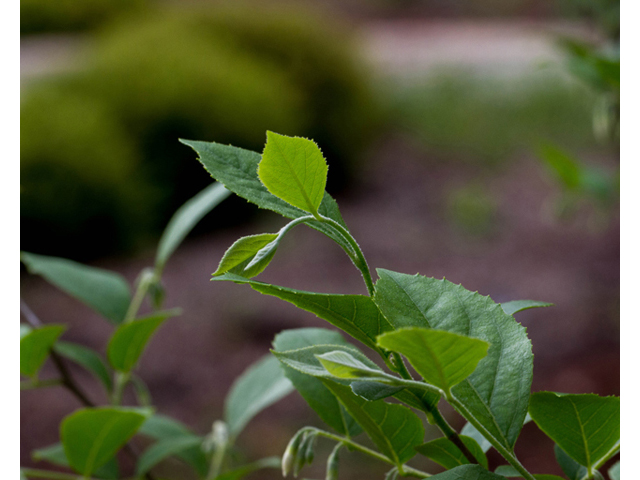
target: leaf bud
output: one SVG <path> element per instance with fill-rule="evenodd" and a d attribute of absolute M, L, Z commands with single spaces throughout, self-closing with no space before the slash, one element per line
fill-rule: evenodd
<path fill-rule="evenodd" d="M 289 443 L 282 458 L 282 471 L 283 477 L 287 477 L 288 473 L 292 471 L 298 452 L 305 431 L 301 430 L 293 436 Z"/>
<path fill-rule="evenodd" d="M 343 446 L 339 442 L 334 448 L 327 460 L 326 480 L 338 480 L 339 458 L 339 449 Z"/>

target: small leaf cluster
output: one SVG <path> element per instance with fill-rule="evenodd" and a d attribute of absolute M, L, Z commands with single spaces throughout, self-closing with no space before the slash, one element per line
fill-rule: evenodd
<path fill-rule="evenodd" d="M 241 238 L 227 250 L 211 280 L 244 283 L 260 293 L 274 296 L 320 317 L 358 342 L 385 363 L 385 370 L 335 330 L 308 328 L 286 330 L 275 337 L 272 351 L 292 385 L 331 430 L 304 427 L 291 440 L 282 459 L 283 475 L 298 474 L 305 464 L 313 462 L 313 446 L 319 437 L 336 443 L 327 463 L 326 479 L 338 478 L 338 452 L 342 447 L 368 455 L 390 466 L 386 478 L 408 477 L 448 479 L 558 479 L 555 475 L 533 474 L 518 460 L 514 449 L 524 423 L 531 420 L 555 443 L 556 459 L 570 480 L 603 478 L 599 469 L 620 451 L 619 398 L 542 392 L 531 394 L 533 363 L 532 346 L 525 329 L 513 316 L 524 309 L 551 306 L 543 301 L 518 300 L 501 304 L 449 281 L 379 269 L 375 282 L 362 251 L 344 222 L 334 199 L 324 190 L 328 168 L 321 152 L 311 140 L 268 133 L 263 155 L 231 146 L 195 141 L 183 141 L 195 150 L 206 170 L 229 190 L 261 208 L 272 210 L 292 220 L 278 231 Z M 369 295 L 326 294 L 296 290 L 254 280 L 272 261 L 282 238 L 295 226 L 302 224 L 314 228 L 339 244 L 361 273 Z M 440 401 L 445 401 L 469 423 L 457 433 L 439 412 Z M 407 464 L 418 453 L 448 469 L 438 474 L 420 471 Z M 493 447 L 506 463 L 489 472 L 486 452 Z M 443 436 L 425 443 L 425 430 L 421 414 L 428 422 L 428 428 L 438 428 Z M 353 439 L 363 431 L 377 449 L 368 448 Z M 612 479 L 619 479 L 619 463 L 608 472 Z"/>
<path fill-rule="evenodd" d="M 122 479 L 118 452 L 135 453 L 135 472 L 129 478 L 154 479 L 153 470 L 162 461 L 171 457 L 182 461 L 199 479 L 237 480 L 257 470 L 280 467 L 280 458 L 270 457 L 243 464 L 238 462 L 234 442 L 254 415 L 294 390 L 275 357 L 267 355 L 251 366 L 237 379 L 226 398 L 224 419 L 215 422 L 209 435 L 198 435 L 176 420 L 156 412 L 147 386 L 135 372 L 143 353 L 157 329 L 168 319 L 180 314 L 179 309 L 163 310 L 164 290 L 161 280 L 164 267 L 172 254 L 199 220 L 227 197 L 230 193 L 217 181 L 183 205 L 171 219 L 159 243 L 154 266 L 143 270 L 137 279 L 135 293 L 123 277 L 113 272 L 83 265 L 69 260 L 21 252 L 21 260 L 30 273 L 39 275 L 64 292 L 88 306 L 113 325 L 113 331 L 105 346 L 106 355 L 80 344 L 59 339 L 67 329 L 66 325 L 43 324 L 23 301 L 22 310 L 27 323 L 20 323 L 20 360 L 21 390 L 60 386 L 68 389 L 86 406 L 67 415 L 60 424 L 60 442 L 34 450 L 31 458 L 73 471 L 69 474 L 29 468 L 21 468 L 21 478 L 79 479 Z M 88 398 L 67 367 L 67 361 L 76 364 L 91 373 L 101 384 L 108 403 L 100 406 Z M 41 369 L 49 357 L 56 368 L 59 377 L 41 379 Z M 145 437 L 149 446 L 138 456 L 130 444 L 134 437 Z M 123 394 L 130 385 L 138 405 L 123 406 Z M 137 313 L 147 298 L 153 312 L 142 316 Z"/>

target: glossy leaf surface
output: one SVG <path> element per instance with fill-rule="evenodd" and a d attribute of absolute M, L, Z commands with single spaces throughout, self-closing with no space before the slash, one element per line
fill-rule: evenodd
<path fill-rule="evenodd" d="M 354 436 L 362 431 L 360 427 L 347 412 L 335 396 L 318 378 L 304 373 L 283 363 L 282 368 L 296 389 L 310 406 L 326 424 L 341 434 L 347 436 Z M 319 328 L 302 328 L 283 331 L 276 336 L 273 343 L 274 351 L 279 352 L 293 351 L 302 348 L 320 345 L 336 345 L 354 348 L 348 344 L 338 332 Z"/>
<path fill-rule="evenodd" d="M 586 466 L 589 472 L 600 467 L 603 463 L 619 450 L 620 440 L 620 397 L 603 397 L 593 394 L 565 395 L 549 392 L 538 392 L 532 395 L 529 410 L 530 415 L 539 428 L 547 434 L 561 448 L 572 458 L 581 465 Z"/>
<path fill-rule="evenodd" d="M 379 269 L 380 280 L 376 284 L 375 300 L 383 314 L 396 329 L 407 327 L 421 327 L 442 330 L 484 340 L 490 344 L 487 356 L 481 360 L 473 374 L 451 389 L 452 393 L 489 431 L 498 443 L 511 450 L 520 432 L 527 410 L 532 376 L 533 360 L 530 342 L 526 335 L 526 330 L 489 298 L 469 291 L 448 281 L 418 276 L 407 275 Z"/>
<path fill-rule="evenodd" d="M 111 391 L 112 387 L 112 379 L 105 361 L 101 355 L 92 349 L 76 343 L 59 341 L 55 344 L 54 349 L 57 353 L 81 366 L 93 374 L 104 386 L 107 391 Z"/>
<path fill-rule="evenodd" d="M 174 312 L 167 311 L 157 313 L 120 326 L 115 332 L 111 338 L 107 347 L 107 356 L 112 367 L 117 370 L 123 372 L 128 372 L 136 365 L 146 346 L 149 340 L 159 326 L 168 318 L 174 314 Z"/>
<path fill-rule="evenodd" d="M 259 251 L 264 247 L 278 238 L 277 234 L 264 233 L 240 238 L 229 247 L 221 260 L 217 269 L 213 274 L 214 277 L 229 272 L 245 277 L 250 278 L 256 276 L 264 270 L 269 262 L 262 262 L 256 267 L 253 266 L 246 270 L 245 269 Z"/>
<path fill-rule="evenodd" d="M 198 222 L 208 213 L 231 194 L 222 184 L 215 182 L 200 192 L 180 207 L 173 215 L 166 227 L 159 242 L 155 262 L 156 268 L 162 269 L 171 255 Z"/>
<path fill-rule="evenodd" d="M 89 476 L 116 454 L 119 449 L 131 438 L 145 421 L 146 416 L 141 409 L 111 408 L 88 408 L 77 411 L 66 417 L 61 424 L 61 439 L 65 453 L 71 467 L 82 475 Z"/>
<path fill-rule="evenodd" d="M 249 421 L 258 413 L 287 395 L 293 390 L 293 385 L 286 377 L 279 361 L 272 354 L 267 354 L 249 368 L 239 377 L 235 381 L 225 401 L 225 420 L 233 437 L 238 435 Z"/>
<path fill-rule="evenodd" d="M 446 392 L 450 392 L 451 388 L 467 378 L 476 368 L 480 360 L 486 356 L 489 346 L 487 342 L 446 331 L 415 327 L 411 327 L 384 334 L 378 337 L 378 344 L 386 349 L 400 353 L 405 356 L 426 382 L 436 386 Z"/>
<path fill-rule="evenodd" d="M 456 445 L 445 437 L 439 438 L 415 447 L 417 451 L 447 469 L 452 469 L 461 465 L 469 464 L 468 460 Z M 476 441 L 472 438 L 461 435 L 460 438 L 472 454 L 484 468 L 488 468 L 488 461 L 483 451 Z"/>
<path fill-rule="evenodd" d="M 121 323 L 125 316 L 131 300 L 130 286 L 122 276 L 113 272 L 84 265 L 66 259 L 32 254 L 25 252 L 21 252 L 21 260 L 25 265 L 30 273 L 40 275 L 53 285 L 90 307 L 114 324 Z"/>
<path fill-rule="evenodd" d="M 20 374 L 29 377 L 36 375 L 49 355 L 51 349 L 58 338 L 67 328 L 62 325 L 49 325 L 37 329 L 33 329 L 20 340 Z"/>
<path fill-rule="evenodd" d="M 328 166 L 319 148 L 312 140 L 298 137 L 289 137 L 267 131 L 267 140 L 258 169 L 258 176 L 261 181 L 273 195 L 300 209 L 310 213 L 316 213 L 324 194 L 327 178 Z"/>
<path fill-rule="evenodd" d="M 513 315 L 518 312 L 534 308 L 538 308 L 554 306 L 554 304 L 550 303 L 532 300 L 517 300 L 515 301 L 508 302 L 500 304 L 502 308 L 508 315 Z"/>

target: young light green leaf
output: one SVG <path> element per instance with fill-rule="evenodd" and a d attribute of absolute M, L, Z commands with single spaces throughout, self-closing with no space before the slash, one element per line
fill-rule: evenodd
<path fill-rule="evenodd" d="M 233 437 L 237 436 L 251 419 L 258 413 L 287 395 L 294 389 L 290 381 L 286 378 L 278 360 L 269 353 L 247 369 L 234 383 L 225 401 L 225 420 Z"/>
<path fill-rule="evenodd" d="M 323 198 L 327 179 L 328 166 L 318 146 L 311 140 L 305 138 L 284 136 L 268 131 L 267 140 L 258 169 L 258 176 L 270 193 L 296 207 L 315 215 Z"/>
<path fill-rule="evenodd" d="M 60 442 L 46 447 L 32 451 L 32 457 L 34 461 L 46 461 L 54 465 L 71 468 L 66 456 L 63 445 Z M 117 480 L 120 478 L 119 473 L 119 466 L 115 457 L 113 457 L 96 470 L 93 476 L 98 479 L 111 480 Z"/>
<path fill-rule="evenodd" d="M 538 392 L 532 395 L 529 407 L 529 412 L 534 422 L 561 448 L 572 458 L 581 465 L 586 466 L 590 475 L 601 466 L 619 450 L 620 444 L 620 397 L 603 397 L 593 394 L 565 395 L 551 392 Z"/>
<path fill-rule="evenodd" d="M 349 353 L 342 351 L 333 351 L 322 354 L 316 356 L 324 368 L 334 377 L 344 379 L 367 379 L 376 380 L 380 382 L 400 380 L 393 376 L 380 371 L 380 368 L 372 368 L 360 361 L 356 359 Z"/>
<path fill-rule="evenodd" d="M 620 480 L 620 462 L 618 461 L 608 470 L 608 474 L 610 478 L 610 480 Z"/>
<path fill-rule="evenodd" d="M 61 422 L 61 439 L 65 453 L 71 467 L 84 476 L 90 476 L 116 454 L 119 449 L 133 436 L 145 420 L 146 416 L 141 409 L 112 408 L 88 408 L 79 410 L 68 416 Z"/>
<path fill-rule="evenodd" d="M 101 355 L 95 351 L 91 349 L 75 343 L 59 341 L 54 346 L 55 352 L 68 359 L 78 364 L 93 374 L 104 386 L 109 393 L 112 388 L 112 380 L 111 375 L 105 361 Z"/>
<path fill-rule="evenodd" d="M 281 367 L 296 389 L 310 406 L 326 424 L 341 434 L 349 437 L 354 436 L 361 432 L 361 428 L 346 411 L 334 395 L 324 385 L 319 379 L 301 372 L 283 363 Z M 345 347 L 349 345 L 338 332 L 319 328 L 303 328 L 283 331 L 276 336 L 273 343 L 274 351 L 279 352 L 285 352 L 318 345 L 339 345 Z"/>
<path fill-rule="evenodd" d="M 112 323 L 117 324 L 122 323 L 131 300 L 131 295 L 129 285 L 121 275 L 109 271 L 87 266 L 65 259 L 21 252 L 21 260 L 25 265 L 30 273 L 40 275 L 60 289 L 98 312 Z"/>
<path fill-rule="evenodd" d="M 169 440 L 184 437 L 188 437 L 192 439 L 202 439 L 185 426 L 172 418 L 157 414 L 147 418 L 137 433 L 145 435 L 159 441 Z M 192 447 L 192 448 L 177 452 L 176 456 L 195 468 L 199 475 L 203 478 L 207 474 L 209 467 L 208 459 L 200 447 Z"/>
<path fill-rule="evenodd" d="M 238 480 L 256 471 L 267 468 L 279 469 L 281 460 L 277 457 L 268 457 L 259 460 L 228 471 L 218 476 L 215 480 Z"/>
<path fill-rule="evenodd" d="M 156 465 L 168 457 L 173 456 L 193 448 L 199 448 L 202 443 L 203 439 L 199 437 L 191 436 L 180 436 L 158 441 L 145 450 L 143 454 L 138 459 L 136 465 L 136 475 L 143 476 Z"/>
<path fill-rule="evenodd" d="M 518 300 L 502 303 L 501 306 L 505 313 L 509 315 L 513 315 L 521 311 L 530 309 L 534 308 L 549 307 L 554 306 L 554 304 L 546 302 L 531 300 Z"/>
<path fill-rule="evenodd" d="M 60 335 L 66 330 L 66 326 L 60 325 L 50 325 L 35 329 L 20 339 L 20 374 L 29 377 L 35 376 L 47 358 L 51 349 Z"/>
<path fill-rule="evenodd" d="M 458 401 L 494 436 L 494 440 L 511 451 L 520 431 L 527 412 L 533 368 L 533 358 L 530 342 L 526 335 L 526 330 L 489 298 L 469 291 L 448 281 L 418 276 L 407 275 L 379 269 L 380 280 L 376 284 L 375 300 L 382 313 L 396 329 L 407 327 L 421 327 L 443 330 L 483 340 L 491 344 L 487 354 L 473 374 L 451 389 Z"/>
<path fill-rule="evenodd" d="M 33 330 L 29 325 L 20 323 L 20 339 L 21 339 Z"/>
<path fill-rule="evenodd" d="M 432 441 L 423 444 L 416 447 L 417 451 L 447 469 L 452 469 L 460 465 L 464 465 L 470 463 L 464 455 L 456 445 L 445 437 L 441 437 Z M 488 461 L 483 451 L 476 441 L 472 438 L 461 435 L 460 438 L 464 444 L 483 467 L 488 469 Z"/>
<path fill-rule="evenodd" d="M 215 182 L 184 203 L 173 215 L 163 233 L 158 246 L 155 263 L 155 269 L 161 271 L 169 258 L 180 244 L 193 228 L 201 219 L 221 202 L 229 196 L 231 192 L 226 189 L 222 184 Z"/>
<path fill-rule="evenodd" d="M 183 144 L 190 146 L 198 153 L 200 161 L 213 178 L 224 184 L 227 189 L 261 208 L 268 209 L 292 219 L 307 215 L 307 213 L 291 205 L 270 193 L 257 176 L 258 165 L 261 160 L 261 155 L 255 152 L 231 146 L 214 143 L 194 141 L 180 140 Z M 330 218 L 347 228 L 340 214 L 337 204 L 333 198 L 325 192 L 318 211 L 322 215 Z M 350 248 L 344 238 L 328 225 L 320 222 L 308 222 L 309 226 L 327 235 L 343 247 Z"/>
<path fill-rule="evenodd" d="M 291 303 L 304 310 L 311 312 L 352 336 L 371 348 L 382 353 L 376 342 L 376 337 L 380 334 L 393 329 L 370 297 L 361 295 L 324 294 L 301 291 L 272 285 L 247 279 L 233 274 L 228 273 L 212 279 L 215 280 L 226 280 L 242 284 L 247 283 L 255 290 L 261 293 L 274 296 Z"/>
<path fill-rule="evenodd" d="M 149 340 L 158 327 L 168 318 L 176 314 L 176 311 L 159 312 L 120 326 L 114 333 L 111 338 L 107 347 L 107 356 L 112 367 L 117 370 L 123 372 L 128 372 L 136 365 L 146 346 Z"/>
<path fill-rule="evenodd" d="M 433 476 L 429 479 L 438 480 L 504 480 L 505 477 L 494 473 L 487 470 L 483 467 L 479 465 L 462 465 Z"/>
<path fill-rule="evenodd" d="M 416 454 L 415 447 L 423 442 L 424 436 L 424 428 L 420 419 L 409 409 L 403 406 L 395 404 L 388 404 L 381 400 L 370 402 L 354 394 L 349 387 L 334 382 L 334 381 L 322 379 L 323 383 L 333 392 L 351 415 L 362 427 L 380 451 L 398 466 L 402 465 Z"/>
<path fill-rule="evenodd" d="M 554 451 L 557 463 L 559 464 L 565 474 L 568 476 L 569 480 L 582 480 L 588 478 L 588 472 L 586 467 L 580 464 L 573 459 L 561 448 L 556 444 L 554 447 Z"/>
<path fill-rule="evenodd" d="M 449 393 L 451 388 L 467 378 L 476 368 L 480 360 L 486 356 L 489 346 L 485 341 L 445 331 L 416 327 L 411 327 L 384 334 L 378 337 L 378 344 L 386 349 L 400 353 L 405 356 L 420 375 L 429 383 Z"/>
<path fill-rule="evenodd" d="M 272 242 L 277 239 L 278 235 L 266 233 L 262 234 L 242 237 L 229 247 L 221 260 L 217 269 L 212 275 L 219 276 L 227 272 L 231 272 L 244 277 L 250 278 L 257 275 L 262 272 L 270 260 L 261 262 L 257 267 L 245 269 L 259 251 Z M 272 251 L 271 259 L 275 253 L 275 250 Z"/>

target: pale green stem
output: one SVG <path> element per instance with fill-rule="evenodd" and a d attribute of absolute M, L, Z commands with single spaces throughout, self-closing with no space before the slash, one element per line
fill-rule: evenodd
<path fill-rule="evenodd" d="M 155 275 L 151 270 L 144 269 L 141 274 L 136 291 L 127 311 L 123 322 L 124 324 L 132 322 L 135 318 L 139 310 L 151 284 L 155 280 Z"/>
<path fill-rule="evenodd" d="M 393 466 L 397 466 L 395 462 L 384 455 L 380 453 L 354 442 L 350 438 L 343 437 L 312 427 L 308 427 L 304 430 L 312 431 L 323 437 L 346 445 L 349 449 L 358 451 L 362 453 L 370 456 L 378 460 Z M 431 474 L 415 469 L 406 465 L 402 465 L 399 469 L 400 473 L 404 475 L 411 475 L 420 478 L 427 478 L 432 476 Z"/>
<path fill-rule="evenodd" d="M 512 466 L 527 480 L 535 480 L 535 477 L 522 465 L 513 452 L 504 447 L 474 416 L 466 407 L 451 394 L 447 394 L 447 401 L 473 425 Z"/>
<path fill-rule="evenodd" d="M 122 399 L 124 391 L 124 389 L 130 378 L 130 373 L 115 372 L 113 392 L 111 400 L 112 405 L 118 406 L 122 403 Z"/>

